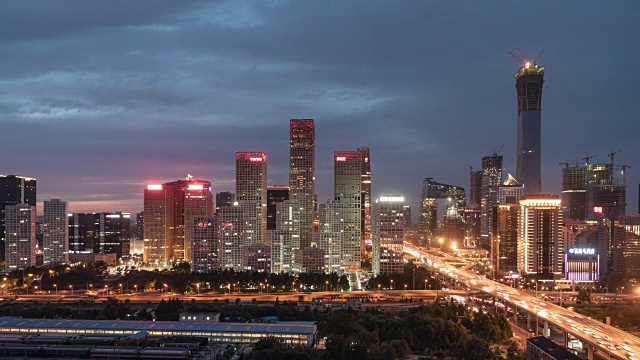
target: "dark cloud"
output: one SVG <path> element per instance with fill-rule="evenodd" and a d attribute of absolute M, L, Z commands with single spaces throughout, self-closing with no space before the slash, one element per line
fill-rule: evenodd
<path fill-rule="evenodd" d="M 467 186 L 469 164 L 479 167 L 481 157 L 504 145 L 505 165 L 512 173 L 515 163 L 515 95 L 513 74 L 517 68 L 506 53 L 516 43 L 530 56 L 548 45 L 541 62 L 547 66 L 543 103 L 543 186 L 545 191 L 559 193 L 561 160 L 578 160 L 587 152 L 600 154 L 600 162 L 612 148 L 625 149 L 617 158 L 636 166 L 640 129 L 632 109 L 639 79 L 637 50 L 630 45 L 637 39 L 638 8 L 633 0 L 606 4 L 595 2 L 505 2 L 451 1 L 446 2 L 320 1 L 75 1 L 46 2 L 4 1 L 0 9 L 0 117 L 0 148 L 5 155 L 0 160 L 0 172 L 30 175 L 39 178 L 40 200 L 54 195 L 74 201 L 81 210 L 140 210 L 144 182 L 173 180 L 189 173 L 212 180 L 216 191 L 233 189 L 234 151 L 253 150 L 268 152 L 270 183 L 287 183 L 288 118 L 316 118 L 317 124 L 318 195 L 322 202 L 332 195 L 332 151 L 371 147 L 376 195 L 383 192 L 404 193 L 416 206 L 423 177 Z M 636 208 L 638 176 L 630 169 L 629 211 Z"/>

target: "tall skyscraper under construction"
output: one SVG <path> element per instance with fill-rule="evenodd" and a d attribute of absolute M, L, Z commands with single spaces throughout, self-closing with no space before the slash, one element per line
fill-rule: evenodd
<path fill-rule="evenodd" d="M 544 78 L 544 66 L 539 66 L 536 62 L 539 57 L 533 60 L 525 58 L 518 49 L 516 49 L 520 59 L 509 53 L 520 66 L 515 75 L 516 81 L 518 118 L 517 123 L 517 152 L 516 177 L 518 182 L 524 185 L 526 192 L 532 194 L 540 193 L 541 189 L 541 103 Z"/>
<path fill-rule="evenodd" d="M 569 167 L 570 163 L 565 163 L 566 165 L 562 172 L 562 205 L 564 212 L 564 218 L 570 220 L 584 220 L 587 215 L 586 208 L 587 194 L 585 174 L 586 175 L 585 168 L 577 166 Z"/>
<path fill-rule="evenodd" d="M 300 240 L 302 248 L 310 246 L 312 239 L 312 231 L 314 207 L 315 183 L 315 125 L 313 119 L 292 119 L 290 122 L 290 163 L 289 182 L 290 194 L 289 199 L 300 206 Z"/>

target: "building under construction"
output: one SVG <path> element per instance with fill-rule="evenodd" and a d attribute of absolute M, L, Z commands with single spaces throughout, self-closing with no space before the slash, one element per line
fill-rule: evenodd
<path fill-rule="evenodd" d="M 615 221 L 626 214 L 626 170 L 630 165 L 614 165 L 614 155 L 620 151 L 612 151 L 609 155 L 611 163 L 592 163 L 588 162 L 595 156 L 585 156 L 585 165 L 566 162 L 559 165 L 566 165 L 563 169 L 562 190 L 562 197 L 564 213 L 568 220 L 583 220 L 595 211 L 606 215 Z M 617 169 L 621 170 L 621 180 L 614 177 Z"/>

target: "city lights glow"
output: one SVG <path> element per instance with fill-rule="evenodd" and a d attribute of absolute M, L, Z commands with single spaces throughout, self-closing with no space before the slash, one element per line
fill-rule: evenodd
<path fill-rule="evenodd" d="M 147 190 L 162 190 L 163 188 L 164 187 L 160 184 L 150 184 L 147 186 Z"/>

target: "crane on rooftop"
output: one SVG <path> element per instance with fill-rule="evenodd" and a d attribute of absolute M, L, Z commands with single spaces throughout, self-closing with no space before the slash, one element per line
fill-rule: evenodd
<path fill-rule="evenodd" d="M 537 65 L 537 61 L 539 60 L 546 49 L 546 47 L 533 59 L 529 59 L 522 53 L 518 47 L 514 46 L 515 52 L 518 54 L 519 58 L 511 52 L 508 52 L 508 53 L 520 67 L 527 67 L 533 64 L 534 66 Z"/>

